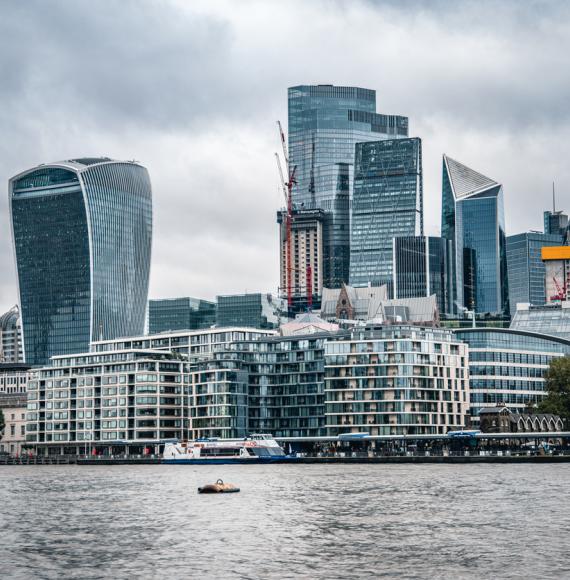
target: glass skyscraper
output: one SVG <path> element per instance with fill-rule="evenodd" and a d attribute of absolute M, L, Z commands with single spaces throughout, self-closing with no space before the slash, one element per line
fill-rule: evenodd
<path fill-rule="evenodd" d="M 507 237 L 507 257 L 510 311 L 512 316 L 516 313 L 518 303 L 529 303 L 535 306 L 542 306 L 546 303 L 545 290 L 545 266 L 541 256 L 541 248 L 548 246 L 560 246 L 563 242 L 563 236 L 558 234 L 544 234 L 537 232 L 528 232 Z"/>
<path fill-rule="evenodd" d="M 569 225 L 568 215 L 560 211 L 544 211 L 544 233 L 558 235 L 564 238 L 568 235 Z"/>
<path fill-rule="evenodd" d="M 453 294 L 457 313 L 466 308 L 480 314 L 487 313 L 506 315 L 509 311 L 505 228 L 502 185 L 487 177 L 444 155 L 443 160 L 442 199 L 442 236 L 452 241 L 455 255 L 455 270 Z"/>
<path fill-rule="evenodd" d="M 395 299 L 425 297 L 435 294 L 437 298 L 438 307 L 440 314 L 447 315 L 453 313 L 453 306 L 451 298 L 451 290 L 453 286 L 453 257 L 451 241 L 444 238 L 424 236 L 410 236 L 406 237 L 395 237 L 393 241 L 393 291 Z"/>
<path fill-rule="evenodd" d="M 46 365 L 51 356 L 88 351 L 91 340 L 142 334 L 144 330 L 149 278 L 152 226 L 151 186 L 147 170 L 136 162 L 120 162 L 105 158 L 84 158 L 37 166 L 17 175 L 9 181 L 9 196 L 19 289 L 25 360 L 29 365 Z"/>
<path fill-rule="evenodd" d="M 404 138 L 356 144 L 356 153 L 352 210 L 352 225 L 350 251 L 350 286 L 357 286 L 392 284 L 393 242 L 394 237 L 423 235 L 423 223 L 422 148 L 420 138 Z"/>
<path fill-rule="evenodd" d="M 293 189 L 293 202 L 299 207 L 324 209 L 327 215 L 323 256 L 323 286 L 337 288 L 348 281 L 350 252 L 350 205 L 352 197 L 353 168 L 356 143 L 387 138 L 404 137 L 408 135 L 408 117 L 376 114 L 376 91 L 354 87 L 342 87 L 330 85 L 303 85 L 288 88 L 288 136 L 290 165 L 296 167 L 296 183 Z"/>

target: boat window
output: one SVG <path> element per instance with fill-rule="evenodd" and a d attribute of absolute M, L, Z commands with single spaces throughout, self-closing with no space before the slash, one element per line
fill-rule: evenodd
<path fill-rule="evenodd" d="M 201 451 L 201 457 L 216 456 L 239 456 L 239 449 L 233 448 L 203 448 Z"/>

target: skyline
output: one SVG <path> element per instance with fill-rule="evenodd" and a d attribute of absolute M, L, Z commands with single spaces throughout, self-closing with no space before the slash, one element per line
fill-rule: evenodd
<path fill-rule="evenodd" d="M 0 160 L 0 180 L 4 185 L 0 200 L 0 312 L 18 302 L 8 211 L 8 178 L 37 164 L 85 156 L 136 159 L 148 168 L 154 192 L 154 231 L 150 298 L 189 296 L 210 299 L 219 294 L 259 291 L 275 292 L 279 281 L 279 247 L 275 210 L 282 206 L 273 154 L 279 147 L 275 120 L 287 121 L 287 88 L 299 84 L 353 85 L 376 90 L 378 112 L 409 116 L 411 137 L 421 137 L 423 145 L 425 235 L 440 234 L 441 158 L 444 153 L 504 184 L 507 235 L 542 229 L 542 212 L 552 207 L 552 181 L 556 181 L 557 208 L 569 211 L 570 172 L 562 153 L 570 135 L 570 116 L 565 105 L 570 82 L 557 72 L 570 45 L 568 29 L 570 6 L 532 1 L 521 8 L 515 3 L 466 3 L 452 13 L 445 2 L 415 2 L 399 8 L 395 3 L 338 2 L 322 16 L 323 1 L 308 5 L 297 2 L 269 6 L 247 1 L 247 10 L 235 11 L 230 4 L 126 2 L 94 15 L 81 1 L 72 12 L 64 10 L 64 3 L 30 2 L 23 6 L 2 3 L 0 66 L 5 78 L 0 93 L 0 125 L 3 129 Z M 293 28 L 291 13 L 317 25 L 297 30 L 294 47 L 287 42 L 287 31 Z M 23 32 L 39 36 L 34 47 L 18 42 Z M 149 19 L 153 21 L 153 38 L 147 36 Z M 248 20 L 248 10 L 255 8 L 255 18 Z M 349 41 L 358 33 L 358 47 Z M 206 55 L 202 45 L 212 46 Z"/>

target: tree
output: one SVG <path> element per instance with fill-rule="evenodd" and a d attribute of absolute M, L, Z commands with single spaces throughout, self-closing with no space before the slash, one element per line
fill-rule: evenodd
<path fill-rule="evenodd" d="M 0 409 L 0 438 L 5 425 L 4 416 L 2 409 Z"/>
<path fill-rule="evenodd" d="M 570 420 L 570 357 L 567 356 L 559 358 L 553 359 L 545 375 L 547 396 L 540 403 L 538 409 L 540 413 L 551 413 L 557 415 L 566 420 Z"/>

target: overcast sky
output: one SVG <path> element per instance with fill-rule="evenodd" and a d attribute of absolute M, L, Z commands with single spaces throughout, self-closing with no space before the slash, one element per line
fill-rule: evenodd
<path fill-rule="evenodd" d="M 275 211 L 282 204 L 273 152 L 279 147 L 275 121 L 287 119 L 286 87 L 298 84 L 354 85 L 377 90 L 377 112 L 410 116 L 410 135 L 423 138 L 425 233 L 440 233 L 441 157 L 444 153 L 504 184 L 507 233 L 542 228 L 542 211 L 551 207 L 551 183 L 555 179 L 559 207 L 570 211 L 570 72 L 570 2 L 461 2 L 219 1 L 100 0 L 96 1 L 0 0 L 0 180 L 4 193 L 0 197 L 0 313 L 18 302 L 8 215 L 7 180 L 16 173 L 40 163 L 83 156 L 108 156 L 118 159 L 136 159 L 148 168 L 153 185 L 154 229 L 150 297 L 194 296 L 212 298 L 217 294 L 250 291 L 275 291 L 278 283 L 278 250 Z"/>

